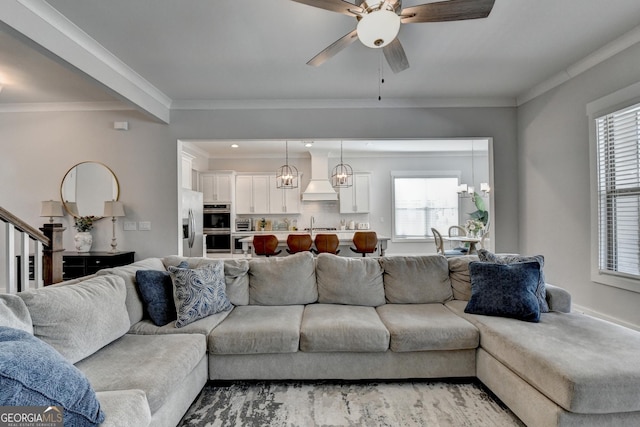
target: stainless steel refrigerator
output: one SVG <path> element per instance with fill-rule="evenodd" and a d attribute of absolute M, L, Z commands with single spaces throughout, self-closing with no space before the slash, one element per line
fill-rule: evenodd
<path fill-rule="evenodd" d="M 183 256 L 198 257 L 204 256 L 203 216 L 203 193 L 190 190 L 182 189 L 182 215 L 183 237 Z"/>

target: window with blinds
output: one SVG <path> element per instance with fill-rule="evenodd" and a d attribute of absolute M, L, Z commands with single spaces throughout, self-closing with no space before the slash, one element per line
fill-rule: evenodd
<path fill-rule="evenodd" d="M 394 239 L 418 240 L 432 238 L 431 227 L 442 230 L 448 230 L 449 226 L 458 224 L 458 196 L 457 191 L 458 177 L 447 177 L 395 176 L 393 179 Z"/>
<path fill-rule="evenodd" d="M 640 221 L 639 217 L 640 205 L 640 103 L 636 105 L 596 118 L 597 153 L 598 233 L 598 249 L 599 269 L 601 273 L 621 275 L 640 279 Z"/>

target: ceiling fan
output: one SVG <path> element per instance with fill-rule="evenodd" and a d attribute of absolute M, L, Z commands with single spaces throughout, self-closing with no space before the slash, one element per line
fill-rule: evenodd
<path fill-rule="evenodd" d="M 319 66 L 358 39 L 366 46 L 372 48 L 382 48 L 386 59 L 394 73 L 398 73 L 408 68 L 409 63 L 401 43 L 397 37 L 401 24 L 428 22 L 439 22 L 486 18 L 492 10 L 495 0 L 450 0 L 413 6 L 402 9 L 402 0 L 357 0 L 353 3 L 343 0 L 291 0 L 296 2 L 355 17 L 358 22 L 355 29 L 333 43 L 306 63 L 310 65 Z"/>

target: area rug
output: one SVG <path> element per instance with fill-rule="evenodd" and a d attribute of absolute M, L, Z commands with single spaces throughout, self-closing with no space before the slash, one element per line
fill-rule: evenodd
<path fill-rule="evenodd" d="M 178 427 L 255 426 L 365 426 L 369 427 L 380 426 L 478 427 L 525 426 L 512 412 L 478 381 L 468 380 L 470 382 L 444 381 L 354 382 L 260 382 L 208 383 L 180 423 Z"/>

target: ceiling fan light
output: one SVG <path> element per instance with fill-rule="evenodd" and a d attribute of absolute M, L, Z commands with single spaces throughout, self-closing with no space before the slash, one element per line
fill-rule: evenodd
<path fill-rule="evenodd" d="M 401 18 L 394 12 L 387 10 L 377 10 L 363 16 L 358 23 L 357 28 L 358 39 L 366 46 L 372 48 L 381 48 L 389 44 L 397 37 L 401 23 Z"/>

